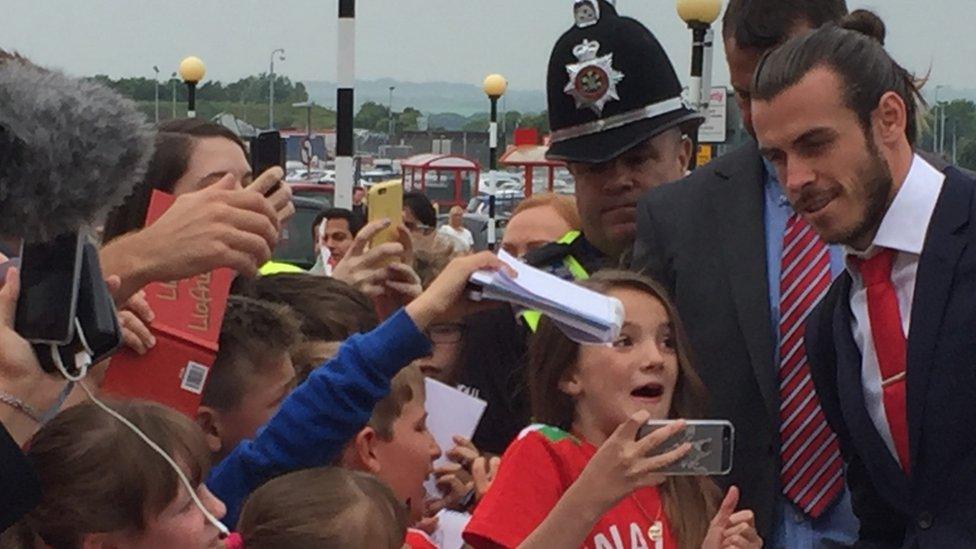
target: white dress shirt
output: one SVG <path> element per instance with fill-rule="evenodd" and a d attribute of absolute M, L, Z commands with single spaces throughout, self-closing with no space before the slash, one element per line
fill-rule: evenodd
<path fill-rule="evenodd" d="M 867 410 L 875 426 L 894 458 L 898 459 L 893 438 L 885 415 L 881 374 L 872 337 L 868 311 L 866 290 L 852 257 L 866 259 L 876 254 L 878 248 L 888 248 L 898 252 L 893 264 L 891 277 L 896 291 L 904 334 L 908 337 L 918 265 L 930 222 L 946 176 L 916 154 L 906 179 L 885 215 L 870 247 L 861 253 L 847 247 L 847 268 L 853 279 L 850 297 L 850 305 L 853 317 L 851 330 L 856 343 L 862 355 L 861 377 Z"/>

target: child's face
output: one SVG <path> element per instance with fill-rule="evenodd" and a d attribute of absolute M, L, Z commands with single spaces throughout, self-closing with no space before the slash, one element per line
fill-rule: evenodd
<path fill-rule="evenodd" d="M 227 455 L 241 440 L 253 438 L 261 427 L 265 425 L 277 411 L 285 397 L 290 393 L 294 386 L 295 372 L 289 353 L 283 353 L 276 362 L 263 370 L 261 374 L 250 380 L 248 388 L 235 409 L 221 413 L 220 430 L 220 455 Z"/>
<path fill-rule="evenodd" d="M 441 450 L 426 426 L 427 414 L 424 407 L 425 398 L 420 394 L 403 406 L 400 416 L 393 423 L 393 438 L 389 441 L 380 440 L 377 444 L 375 451 L 380 468 L 376 475 L 391 487 L 398 500 L 407 503 L 412 524 L 419 521 L 423 515 L 426 493 L 423 483 L 432 472 L 434 460 L 440 456 Z"/>
<path fill-rule="evenodd" d="M 610 347 L 591 345 L 581 345 L 577 366 L 560 384 L 561 389 L 574 398 L 576 403 L 577 427 L 588 439 L 597 438 L 601 441 L 638 410 L 647 410 L 654 419 L 667 419 L 678 374 L 678 360 L 669 317 L 662 303 L 657 298 L 640 291 L 624 288 L 611 290 L 608 294 L 621 300 L 625 307 L 625 322 L 618 340 Z"/>
<path fill-rule="evenodd" d="M 437 323 L 431 325 L 425 332 L 431 344 L 431 354 L 416 361 L 424 375 L 445 383 L 451 384 L 461 359 L 461 343 L 463 328 L 462 324 L 452 323 Z"/>
<path fill-rule="evenodd" d="M 218 529 L 209 523 L 181 484 L 176 499 L 157 516 L 149 519 L 146 529 L 135 539 L 128 540 L 122 545 L 136 549 L 167 549 L 171 548 L 188 549 L 200 549 L 223 548 L 224 544 L 219 538 Z M 198 496 L 209 512 L 219 519 L 225 515 L 226 511 L 224 504 L 209 491 L 202 482 L 196 490 Z"/>

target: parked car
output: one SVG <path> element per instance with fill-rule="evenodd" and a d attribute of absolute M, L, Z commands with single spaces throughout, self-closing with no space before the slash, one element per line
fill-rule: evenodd
<path fill-rule="evenodd" d="M 334 184 L 324 184 L 306 183 L 289 183 L 293 196 L 311 200 L 317 203 L 322 210 L 333 207 L 335 190 Z"/>

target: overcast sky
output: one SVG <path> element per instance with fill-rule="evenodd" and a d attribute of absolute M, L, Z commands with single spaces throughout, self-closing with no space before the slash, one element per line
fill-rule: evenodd
<path fill-rule="evenodd" d="M 76 75 L 153 76 L 152 65 L 158 65 L 164 78 L 174 71 L 181 57 L 192 54 L 201 57 L 207 65 L 207 77 L 226 81 L 267 70 L 271 51 L 279 46 L 287 49 L 286 61 L 276 64 L 276 71 L 296 80 L 334 80 L 336 76 L 336 0 L 0 0 L 0 48 L 17 50 L 43 65 L 58 67 Z M 414 82 L 441 81 L 478 84 L 490 71 L 504 74 L 514 89 L 544 89 L 545 67 L 552 43 L 572 24 L 571 0 L 359 0 L 357 4 L 357 79 L 389 77 Z M 849 0 L 849 6 L 876 8 L 889 26 L 888 48 L 906 67 L 923 74 L 931 68 L 931 83 L 976 89 L 976 17 L 974 0 Z M 690 59 L 690 34 L 675 14 L 674 0 L 618 0 L 618 10 L 645 23 L 659 38 L 685 81 Z M 722 49 L 716 52 L 715 84 L 728 83 Z"/>

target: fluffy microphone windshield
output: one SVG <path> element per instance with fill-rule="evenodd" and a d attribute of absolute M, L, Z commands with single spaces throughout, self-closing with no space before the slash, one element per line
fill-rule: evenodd
<path fill-rule="evenodd" d="M 119 205 L 142 178 L 151 155 L 154 131 L 133 103 L 102 85 L 65 76 L 61 73 L 40 68 L 20 59 L 0 61 L 0 235 L 43 241 L 98 221 L 112 208 Z"/>

